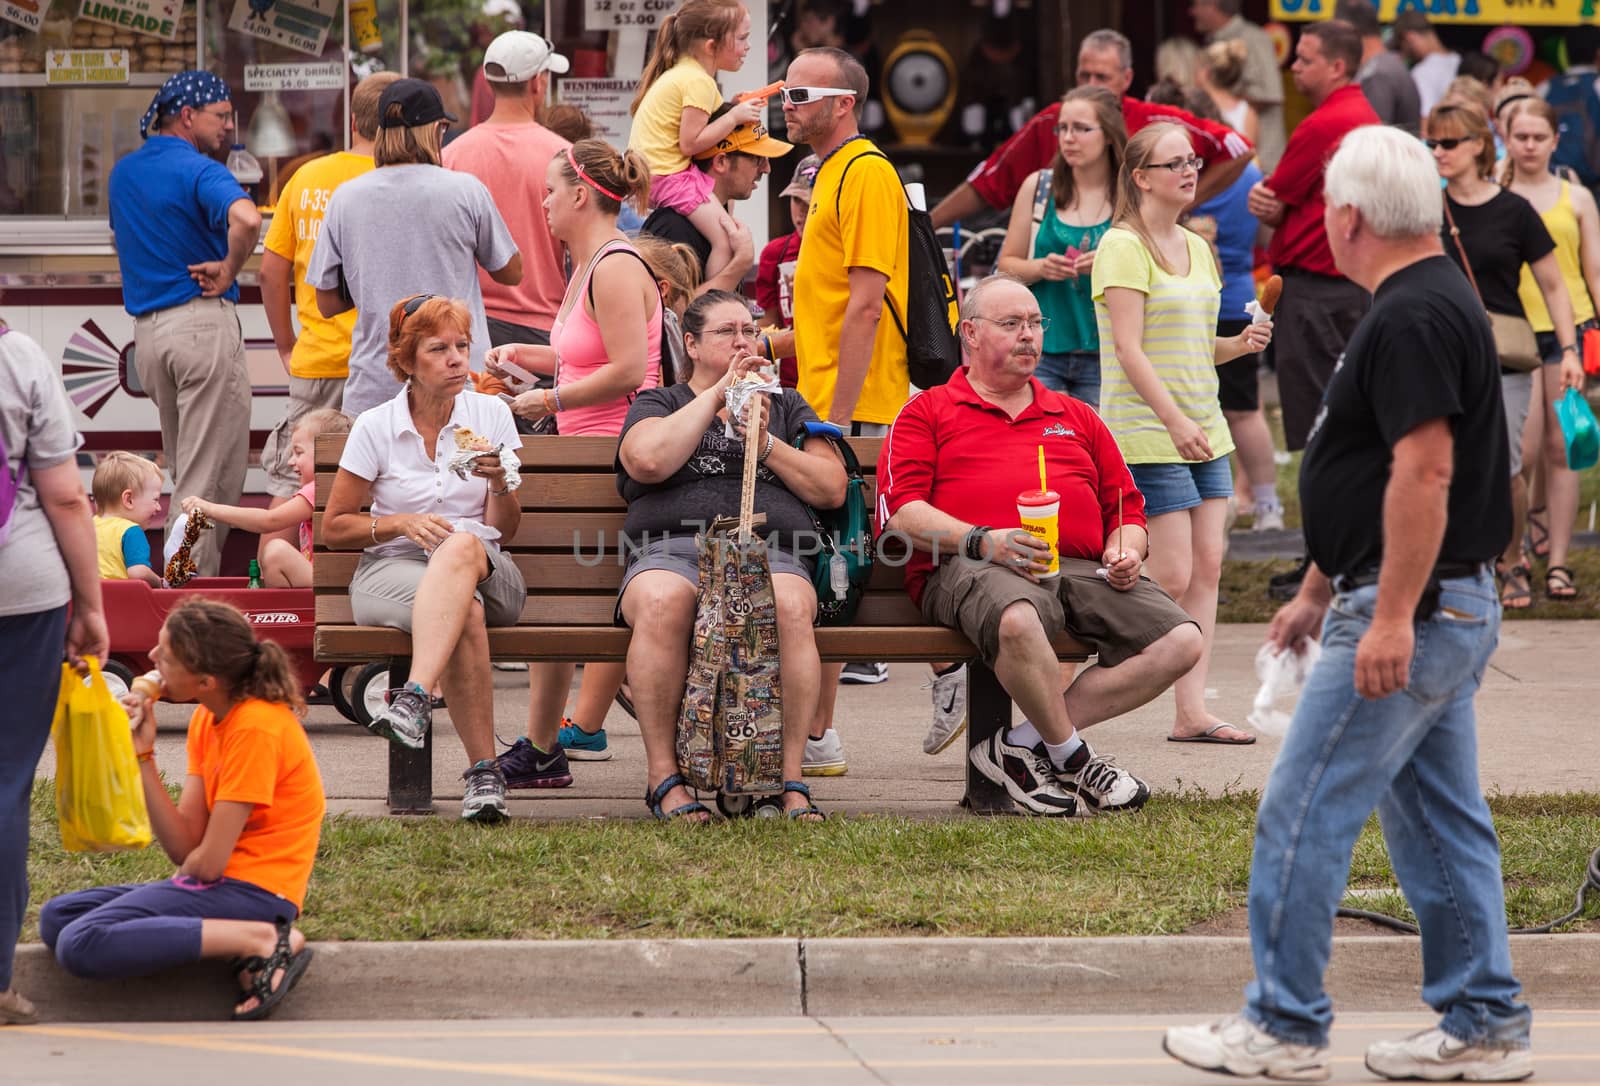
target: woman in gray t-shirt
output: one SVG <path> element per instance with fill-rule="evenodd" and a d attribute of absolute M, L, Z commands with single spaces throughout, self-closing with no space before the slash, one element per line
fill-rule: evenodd
<path fill-rule="evenodd" d="M 5 457 L 0 476 L 0 583 L 6 590 L 0 602 L 0 689 L 5 691 L 9 706 L 0 735 L 0 1024 L 26 1024 L 36 1018 L 32 1004 L 12 987 L 13 958 L 26 904 L 29 805 L 34 774 L 52 723 L 63 656 L 81 666 L 83 655 L 105 656 L 108 639 L 102 604 L 92 515 L 74 459 L 80 443 L 57 370 L 35 341 L 0 324 L 0 443 Z"/>
<path fill-rule="evenodd" d="M 755 349 L 757 330 L 745 300 L 727 291 L 710 291 L 689 306 L 682 319 L 690 368 L 687 383 L 641 392 L 629 412 L 618 448 L 618 488 L 630 505 L 624 532 L 636 548 L 624 576 L 618 607 L 619 617 L 639 635 L 630 640 L 627 669 L 647 758 L 647 803 L 657 818 L 708 819 L 709 812 L 693 800 L 677 770 L 674 740 L 676 719 L 684 694 L 699 583 L 695 523 L 738 513 L 745 456 L 754 454 L 759 462 L 754 509 L 767 515 L 765 530 L 777 612 L 784 727 L 782 750 L 784 790 L 777 801 L 793 817 L 821 819 L 800 778 L 807 729 L 815 713 L 821 686 L 821 666 L 812 629 L 818 601 L 803 556 L 812 523 L 804 507 L 835 508 L 844 502 L 847 474 L 825 438 L 810 437 L 798 450 L 792 444 L 816 414 L 793 389 L 771 397 L 760 432 L 725 436 L 725 391 L 735 380 L 760 366 Z"/>

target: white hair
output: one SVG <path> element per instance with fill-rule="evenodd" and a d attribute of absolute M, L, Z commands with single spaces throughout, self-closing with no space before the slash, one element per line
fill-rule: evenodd
<path fill-rule="evenodd" d="M 1439 234 L 1444 213 L 1441 183 L 1434 160 L 1420 140 L 1392 127 L 1369 125 L 1348 132 L 1324 173 L 1324 196 L 1328 207 L 1355 207 L 1379 237 L 1403 240 Z"/>
<path fill-rule="evenodd" d="M 1087 35 L 1080 45 L 1080 55 L 1084 50 L 1105 51 L 1115 51 L 1122 69 L 1129 70 L 1133 67 L 1132 48 L 1130 40 L 1124 35 L 1112 29 L 1098 29 Z"/>

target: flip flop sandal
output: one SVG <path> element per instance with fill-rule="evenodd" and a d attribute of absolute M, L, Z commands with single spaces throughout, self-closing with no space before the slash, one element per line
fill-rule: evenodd
<path fill-rule="evenodd" d="M 782 790 L 777 794 L 764 797 L 756 802 L 752 811 L 756 817 L 774 817 L 784 815 L 791 820 L 798 821 L 815 816 L 817 821 L 826 821 L 827 814 L 814 804 L 808 787 L 804 782 L 789 780 L 783 782 Z M 807 806 L 791 809 L 784 809 L 782 795 L 793 792 L 803 795 L 807 801 Z"/>
<path fill-rule="evenodd" d="M 1529 568 L 1523 565 L 1515 565 L 1504 576 L 1500 594 L 1501 605 L 1504 610 L 1520 610 L 1529 608 L 1532 604 L 1533 598 Z"/>
<path fill-rule="evenodd" d="M 1168 736 L 1168 741 L 1183 743 L 1206 743 L 1224 745 L 1250 745 L 1256 743 L 1256 737 L 1229 723 L 1220 723 L 1199 734 L 1191 736 Z M 1230 729 L 1245 738 L 1224 738 L 1219 733 L 1225 729 Z"/>
<path fill-rule="evenodd" d="M 1526 518 L 1525 547 L 1535 558 L 1544 559 L 1548 557 L 1550 548 L 1547 510 L 1544 506 L 1527 510 Z"/>
<path fill-rule="evenodd" d="M 681 774 L 674 773 L 668 776 L 653 789 L 646 791 L 645 802 L 652 815 L 657 821 L 665 822 L 683 819 L 693 823 L 706 824 L 710 822 L 710 809 L 697 800 L 664 812 L 662 806 L 665 796 L 674 788 L 680 786 L 687 787 L 687 782 Z M 699 814 L 708 816 L 703 820 L 687 817 Z"/>
<path fill-rule="evenodd" d="M 278 935 L 276 946 L 271 956 L 265 959 L 257 957 L 239 960 L 242 968 L 254 963 L 261 963 L 254 973 L 250 988 L 236 1004 L 232 1018 L 237 1021 L 266 1019 L 286 997 L 307 969 L 314 955 L 309 945 L 296 954 L 290 951 L 291 924 L 280 918 L 276 923 Z M 258 1000 L 256 1006 L 240 1011 L 239 1005 L 252 996 Z M 273 978 L 281 971 L 277 987 L 273 987 Z"/>
<path fill-rule="evenodd" d="M 1571 568 L 1560 565 L 1553 565 L 1547 568 L 1545 579 L 1545 590 L 1548 598 L 1558 601 L 1572 601 L 1579 595 Z"/>

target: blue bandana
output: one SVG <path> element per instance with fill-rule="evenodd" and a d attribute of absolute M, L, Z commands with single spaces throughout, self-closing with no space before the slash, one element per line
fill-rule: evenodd
<path fill-rule="evenodd" d="M 178 112 L 183 107 L 197 108 L 217 102 L 231 100 L 231 93 L 225 81 L 209 71 L 189 70 L 175 74 L 165 81 L 140 121 L 141 138 L 148 138 L 158 118 Z"/>

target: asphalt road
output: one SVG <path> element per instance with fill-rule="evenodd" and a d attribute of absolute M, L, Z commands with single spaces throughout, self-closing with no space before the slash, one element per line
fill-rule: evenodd
<path fill-rule="evenodd" d="M 1184 1018 L 1119 1017 L 894 1018 L 563 1019 L 459 1022 L 348 1022 L 181 1025 L 43 1026 L 0 1030 L 0 1083 L 33 1086 L 116 1083 L 120 1086 L 216 1081 L 233 1086 L 315 1086 L 416 1086 L 498 1080 L 607 1086 L 745 1086 L 813 1084 L 832 1086 L 968 1086 L 973 1083 L 1103 1086 L 1223 1083 L 1229 1079 L 1182 1067 L 1159 1050 L 1162 1028 Z M 1537 1014 L 1534 1037 L 1538 1086 L 1591 1086 L 1600 1080 L 1600 1014 L 1600 1009 Z M 1375 1082 L 1361 1063 L 1366 1044 L 1432 1026 L 1425 1014 L 1342 1014 L 1333 1032 L 1335 1083 Z M 492 999 L 493 978 L 485 978 L 485 999 Z"/>

